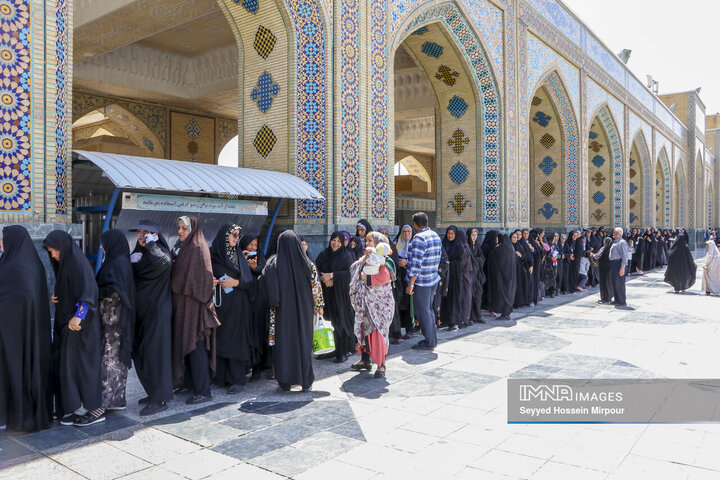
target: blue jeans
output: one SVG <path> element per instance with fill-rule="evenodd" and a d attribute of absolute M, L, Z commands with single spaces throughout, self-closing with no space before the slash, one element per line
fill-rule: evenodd
<path fill-rule="evenodd" d="M 438 284 L 425 287 L 415 286 L 413 297 L 415 315 L 420 325 L 421 331 L 424 336 L 428 346 L 435 347 L 437 343 L 437 338 L 435 320 L 435 316 L 432 307 L 432 303 Z"/>

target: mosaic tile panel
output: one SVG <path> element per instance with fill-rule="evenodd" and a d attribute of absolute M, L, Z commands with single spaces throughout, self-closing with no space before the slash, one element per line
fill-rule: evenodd
<path fill-rule="evenodd" d="M 251 97 L 256 103 L 259 109 L 264 113 L 268 111 L 272 105 L 273 100 L 278 94 L 280 89 L 278 84 L 273 80 L 271 74 L 265 71 L 259 78 L 256 86 L 251 93 Z"/>
<path fill-rule="evenodd" d="M 542 208 L 538 209 L 538 214 L 542 214 L 547 220 L 551 219 L 553 215 L 559 214 L 559 210 L 549 203 L 545 203 Z"/>
<path fill-rule="evenodd" d="M 438 73 L 435 75 L 437 79 L 442 80 L 446 85 L 450 86 L 454 86 L 457 80 L 456 79 L 460 73 L 445 65 L 441 65 L 438 70 Z"/>
<path fill-rule="evenodd" d="M 559 112 L 565 138 L 565 154 L 566 166 L 565 170 L 566 180 L 566 217 L 568 225 L 579 225 L 580 191 L 579 187 L 580 177 L 578 136 L 579 134 L 575 116 L 568 96 L 558 74 L 554 71 L 547 79 L 548 89 Z"/>
<path fill-rule="evenodd" d="M 0 6 L 0 65 L 4 73 L 2 85 L 0 87 L 0 110 L 3 121 L 0 125 L 0 211 L 30 211 L 32 206 L 31 189 L 31 166 L 30 145 L 31 141 L 30 120 L 30 89 L 29 74 L 31 66 L 30 41 L 30 17 L 29 2 L 25 0 L 1 0 Z M 67 185 L 65 175 L 67 148 L 65 144 L 67 132 L 66 88 L 63 88 L 57 108 L 58 122 L 65 129 L 60 131 L 56 156 L 56 171 L 59 175 L 56 187 L 56 207 L 59 213 L 65 213 L 66 207 L 65 189 Z M 57 23 L 67 31 L 67 5 L 63 5 L 58 15 Z M 58 59 L 57 69 L 62 75 L 67 73 L 67 58 Z M 62 79 L 67 80 L 66 74 Z"/>
<path fill-rule="evenodd" d="M 670 163 L 666 152 L 663 148 L 658 156 L 658 162 L 659 168 L 662 174 L 663 185 L 663 189 L 661 197 L 662 202 L 660 205 L 663 212 L 662 218 L 666 227 L 671 227 L 672 225 L 671 213 L 672 209 L 671 184 L 671 174 Z"/>
<path fill-rule="evenodd" d="M 258 7 L 258 0 L 242 0 L 242 4 L 245 9 L 249 12 L 255 14 L 257 13 Z M 236 4 L 237 3 L 240 3 L 241 0 L 234 0 Z"/>
<path fill-rule="evenodd" d="M 576 19 L 557 2 L 553 0 L 527 0 L 528 4 L 573 42 L 578 46 L 581 46 L 582 36 L 582 26 Z"/>
<path fill-rule="evenodd" d="M 276 43 L 276 36 L 267 28 L 261 25 L 260 25 L 255 35 L 253 46 L 260 57 L 266 60 L 272 52 Z"/>
<path fill-rule="evenodd" d="M 580 73 L 578 69 L 540 40 L 531 34 L 527 34 L 526 49 L 526 54 L 528 74 L 526 82 L 525 96 L 521 101 L 526 102 L 537 88 L 541 77 L 547 73 L 549 69 L 554 68 L 558 70 L 565 85 L 575 113 L 579 112 L 580 104 Z"/>
<path fill-rule="evenodd" d="M 341 216 L 348 218 L 356 218 L 360 216 L 360 112 L 359 108 L 360 98 L 359 80 L 358 76 L 360 61 L 360 37 L 359 33 L 360 17 L 360 0 L 342 0 L 340 7 L 341 25 L 341 48 L 342 52 L 340 69 L 341 81 L 341 136 L 340 140 L 341 144 L 341 204 L 340 208 Z"/>
<path fill-rule="evenodd" d="M 544 113 L 545 112 L 538 111 L 535 115 L 532 120 L 533 121 L 537 123 L 543 127 L 546 127 L 552 118 L 551 116 Z"/>
<path fill-rule="evenodd" d="M 427 9 L 413 19 L 405 29 L 406 34 L 432 21 L 441 20 L 448 28 L 463 51 L 465 57 L 476 76 L 481 97 L 480 101 L 483 123 L 482 141 L 483 147 L 483 196 L 484 200 L 483 221 L 489 223 L 501 221 L 500 203 L 501 187 L 500 162 L 500 99 L 497 84 L 480 41 L 473 33 L 454 3 L 444 3 Z M 392 11 L 394 24 L 398 4 L 397 0 Z M 508 213 L 512 207 L 514 216 L 514 206 L 508 206 Z"/>
<path fill-rule="evenodd" d="M 456 154 L 461 154 L 464 150 L 466 145 L 470 143 L 470 138 L 460 129 L 456 129 L 453 133 L 451 138 L 447 140 L 448 144 Z"/>
<path fill-rule="evenodd" d="M 428 29 L 426 26 L 424 26 L 418 29 L 413 32 L 414 35 L 424 35 L 422 34 L 427 33 Z"/>
<path fill-rule="evenodd" d="M 443 52 L 443 47 L 433 42 L 426 42 L 421 46 L 421 51 L 427 55 L 435 58 L 439 58 Z"/>
<path fill-rule="evenodd" d="M 617 125 L 618 132 L 624 131 L 624 106 L 617 98 L 610 94 L 593 80 L 588 77 L 587 84 L 587 104 L 585 121 L 589 124 L 594 116 L 598 114 L 600 108 L 603 104 L 607 104 L 614 120 Z"/>
<path fill-rule="evenodd" d="M 556 142 L 555 138 L 551 135 L 549 134 L 545 134 L 541 137 L 540 142 L 546 149 L 550 149 Z"/>
<path fill-rule="evenodd" d="M 597 191 L 593 194 L 592 199 L 595 203 L 599 204 L 603 203 L 606 197 L 605 196 L 602 192 L 598 191 Z"/>
<path fill-rule="evenodd" d="M 702 169 L 702 159 L 697 159 L 697 151 L 695 145 L 695 116 L 697 111 L 695 107 L 696 102 L 694 93 L 690 93 L 688 97 L 688 124 L 689 130 L 688 153 L 689 157 L 687 163 L 688 167 L 687 188 L 688 203 L 687 228 L 695 228 L 695 223 L 696 219 L 695 212 L 696 193 L 695 186 L 697 175 L 696 170 L 698 161 Z"/>
<path fill-rule="evenodd" d="M 546 175 L 550 175 L 558 165 L 557 164 L 551 157 L 547 156 L 546 156 L 540 164 L 539 167 L 543 172 Z"/>
<path fill-rule="evenodd" d="M 265 159 L 270 154 L 274 147 L 276 142 L 277 142 L 277 138 L 271 128 L 266 125 L 263 125 L 256 135 L 253 144 L 258 153 Z"/>
<path fill-rule="evenodd" d="M 605 163 L 605 158 L 600 155 L 595 155 L 591 161 L 594 166 L 598 168 L 602 167 Z"/>
<path fill-rule="evenodd" d="M 547 197 L 551 196 L 555 191 L 556 189 L 554 185 L 551 182 L 547 181 L 541 186 L 540 191 Z"/>
<path fill-rule="evenodd" d="M 448 208 L 452 208 L 458 216 L 462 214 L 465 209 L 472 206 L 471 202 L 469 200 L 465 200 L 463 193 L 456 193 L 453 200 L 448 202 Z"/>
<path fill-rule="evenodd" d="M 388 163 L 388 113 L 387 109 L 388 99 L 388 72 L 387 68 L 388 60 L 387 42 L 388 34 L 386 13 L 387 9 L 387 0 L 372 0 L 370 6 L 371 52 L 371 98 L 370 102 L 372 114 L 371 139 L 371 182 L 372 186 L 371 203 L 371 211 L 373 218 L 389 218 L 389 189 L 388 180 L 391 174 Z"/>
<path fill-rule="evenodd" d="M 640 164 L 642 172 L 642 178 L 643 190 L 642 194 L 643 202 L 643 221 L 644 225 L 650 225 L 652 220 L 650 207 L 651 203 L 651 158 L 645 136 L 642 131 L 639 131 L 635 137 L 635 144 L 638 150 L 640 159 Z"/>
<path fill-rule="evenodd" d="M 503 79 L 505 78 L 504 67 L 506 63 L 509 69 L 515 69 L 510 58 L 503 60 L 504 51 L 508 51 L 510 55 L 514 55 L 514 35 L 509 27 L 514 20 L 514 6 L 512 1 L 500 0 L 496 2 L 504 6 L 506 14 L 504 16 L 502 10 L 486 0 L 464 0 L 464 6 L 468 13 L 468 17 L 476 26 L 475 31 L 479 32 L 484 49 L 488 54 L 488 61 L 492 62 L 492 68 L 495 73 L 498 84 L 502 86 Z M 430 0 L 390 0 L 388 8 L 390 15 L 390 23 L 389 30 L 391 37 L 395 36 L 404 21 L 419 11 Z M 514 92 L 514 78 L 508 86 L 508 92 Z M 503 46 L 504 39 L 512 48 Z M 502 27 L 505 20 L 505 28 Z"/>
<path fill-rule="evenodd" d="M 448 107 L 447 107 L 451 114 L 457 118 L 460 118 L 467 111 L 468 105 L 466 101 L 458 96 L 453 96 L 449 102 Z"/>
<path fill-rule="evenodd" d="M 287 0 L 295 29 L 297 53 L 297 147 L 296 176 L 306 181 L 324 195 L 326 194 L 326 166 L 325 162 L 326 150 L 325 126 L 326 119 L 325 34 L 323 24 L 317 3 L 303 0 Z M 299 201 L 298 206 L 298 217 L 305 219 L 320 219 L 325 217 L 326 210 L 325 201 Z"/>
<path fill-rule="evenodd" d="M 57 88 L 56 99 L 56 180 L 55 209 L 58 214 L 69 214 L 68 167 L 70 163 L 71 140 L 70 127 L 70 116 L 68 102 L 71 94 L 69 90 L 72 80 L 69 76 L 70 34 L 69 32 L 70 0 L 58 0 L 56 15 L 56 84 Z M 29 34 L 29 30 L 25 35 L 21 34 L 21 39 Z M 14 3 L 19 6 L 20 2 L 15 0 Z"/>
<path fill-rule="evenodd" d="M 449 172 L 450 177 L 453 182 L 459 185 L 463 183 L 467 178 L 469 174 L 468 168 L 462 163 L 458 161 L 457 163 L 453 165 Z"/>
<path fill-rule="evenodd" d="M 591 178 L 591 182 L 595 185 L 599 187 L 600 186 L 606 181 L 606 177 L 600 172 L 596 172 L 596 174 Z"/>
<path fill-rule="evenodd" d="M 623 226 L 623 170 L 624 166 L 623 161 L 623 155 L 619 132 L 607 106 L 604 106 L 599 113 L 599 117 L 603 123 L 610 142 L 610 148 L 613 158 L 613 178 L 614 186 L 613 190 L 614 194 L 614 226 Z"/>

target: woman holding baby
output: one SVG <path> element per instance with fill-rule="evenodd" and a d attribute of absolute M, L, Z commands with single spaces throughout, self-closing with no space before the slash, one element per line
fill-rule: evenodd
<path fill-rule="evenodd" d="M 375 378 L 385 377 L 385 358 L 387 354 L 389 341 L 388 334 L 395 310 L 395 301 L 391 284 L 395 276 L 395 265 L 390 257 L 392 250 L 385 236 L 377 232 L 369 232 L 365 238 L 366 244 L 364 255 L 350 267 L 350 295 L 355 315 L 354 331 L 358 339 L 361 351 L 361 360 L 351 366 L 355 370 L 371 370 L 373 361 L 377 364 Z"/>

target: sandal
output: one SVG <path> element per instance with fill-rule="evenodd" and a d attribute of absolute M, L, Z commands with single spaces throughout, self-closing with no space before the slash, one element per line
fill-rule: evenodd
<path fill-rule="evenodd" d="M 372 361 L 367 361 L 361 360 L 356 363 L 351 365 L 351 369 L 355 370 L 356 371 L 360 371 L 364 369 L 368 371 L 372 370 Z"/>
<path fill-rule="evenodd" d="M 381 378 L 385 377 L 385 372 L 386 368 L 383 364 L 383 366 L 378 366 L 374 374 L 374 377 L 377 378 Z"/>

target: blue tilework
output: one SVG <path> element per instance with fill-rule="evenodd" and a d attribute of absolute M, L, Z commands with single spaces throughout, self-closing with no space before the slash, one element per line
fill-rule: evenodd
<path fill-rule="evenodd" d="M 543 127 L 547 127 L 547 126 L 552 118 L 552 117 L 548 115 L 541 111 L 537 111 L 533 119 L 533 121 L 537 123 L 541 126 Z"/>
<path fill-rule="evenodd" d="M 433 57 L 438 58 L 442 55 L 443 51 L 443 47 L 433 42 L 426 42 L 421 46 L 421 51 L 427 55 Z"/>
<path fill-rule="evenodd" d="M 592 163 L 595 167 L 599 168 L 603 166 L 605 162 L 605 158 L 600 155 L 595 155 L 592 160 Z"/>
<path fill-rule="evenodd" d="M 550 175 L 553 171 L 558 165 L 557 164 L 550 156 L 546 156 L 539 165 L 539 167 L 546 175 Z"/>
<path fill-rule="evenodd" d="M 606 197 L 605 196 L 602 192 L 598 191 L 596 191 L 595 194 L 593 194 L 592 198 L 595 203 L 599 204 L 603 203 Z"/>
<path fill-rule="evenodd" d="M 277 83 L 272 78 L 271 74 L 265 71 L 259 78 L 256 88 L 251 93 L 251 98 L 256 102 L 259 109 L 265 114 L 272 106 L 273 98 L 278 95 L 280 89 Z"/>
<path fill-rule="evenodd" d="M 467 178 L 469 174 L 469 171 L 466 166 L 462 163 L 458 161 L 449 171 L 449 175 L 452 181 L 458 185 L 463 183 Z"/>
<path fill-rule="evenodd" d="M 449 102 L 448 107 L 447 107 L 451 114 L 457 118 L 460 118 L 467 111 L 468 105 L 466 101 L 458 96 L 454 96 Z"/>

